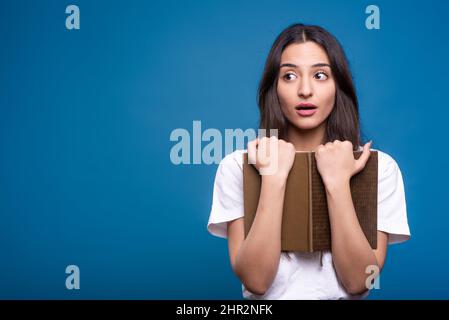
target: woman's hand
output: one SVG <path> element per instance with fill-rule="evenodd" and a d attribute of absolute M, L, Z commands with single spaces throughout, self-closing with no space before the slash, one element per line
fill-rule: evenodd
<path fill-rule="evenodd" d="M 355 159 L 353 153 L 353 144 L 349 141 L 342 141 L 336 140 L 333 142 L 329 142 L 324 145 L 321 145 L 316 149 L 315 156 L 317 163 L 318 170 L 324 183 L 327 188 L 333 187 L 337 187 L 350 182 L 351 177 L 361 171 L 365 167 L 370 155 L 371 142 L 367 143 L 364 145 L 362 154 L 360 155 L 359 159 Z"/>
<path fill-rule="evenodd" d="M 286 180 L 293 164 L 296 150 L 293 144 L 285 141 L 274 136 L 270 137 L 271 138 L 264 137 L 260 139 L 258 138 L 248 143 L 248 153 L 249 163 L 254 164 L 262 176 L 271 176 L 281 178 Z"/>

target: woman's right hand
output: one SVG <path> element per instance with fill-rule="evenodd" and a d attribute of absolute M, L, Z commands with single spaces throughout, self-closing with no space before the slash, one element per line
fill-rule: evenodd
<path fill-rule="evenodd" d="M 284 179 L 286 180 L 294 162 L 296 149 L 293 144 L 285 141 L 274 136 L 269 138 L 265 137 L 256 139 L 249 142 L 247 147 L 248 149 L 248 155 L 249 163 L 254 165 L 262 176 L 271 176 Z"/>

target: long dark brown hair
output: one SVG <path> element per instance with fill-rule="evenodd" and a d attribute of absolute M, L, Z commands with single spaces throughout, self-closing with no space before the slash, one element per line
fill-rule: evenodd
<path fill-rule="evenodd" d="M 326 129 L 323 144 L 334 140 L 351 141 L 356 151 L 360 144 L 360 134 L 358 102 L 348 62 L 342 46 L 334 36 L 321 27 L 312 25 L 294 24 L 282 31 L 273 44 L 267 58 L 262 78 L 259 85 L 258 94 L 258 103 L 260 111 L 260 121 L 259 128 L 264 129 L 278 129 L 278 138 L 286 140 L 289 124 L 288 119 L 283 115 L 277 92 L 277 85 L 282 52 L 288 45 L 310 41 L 317 43 L 325 50 L 329 59 L 336 86 L 335 103 L 332 111 L 326 120 Z"/>

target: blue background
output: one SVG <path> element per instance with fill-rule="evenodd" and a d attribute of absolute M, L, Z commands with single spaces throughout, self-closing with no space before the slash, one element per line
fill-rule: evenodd
<path fill-rule="evenodd" d="M 202 120 L 202 128 L 257 128 L 256 89 L 269 48 L 281 30 L 295 22 L 322 25 L 337 37 L 348 55 L 358 92 L 364 140 L 374 139 L 373 147 L 388 153 L 399 163 L 404 179 L 412 240 L 404 244 L 390 246 L 386 265 L 381 277 L 381 289 L 372 291 L 370 299 L 449 298 L 448 251 L 447 153 L 446 149 L 448 106 L 448 1 L 174 1 L 0 1 L 0 298 L 77 299 L 105 298 L 144 299 L 241 299 L 241 285 L 230 269 L 226 241 L 209 235 L 206 230 L 216 165 L 173 165 L 170 160 L 170 132 L 177 127 L 192 131 L 192 120 Z M 81 12 L 81 30 L 65 29 L 65 7 L 70 4 L 78 5 Z M 77 264 L 81 271 L 81 290 L 65 289 L 65 266 Z M 381 15 L 381 30 L 367 30 L 365 8 L 371 4 L 379 5 Z"/>

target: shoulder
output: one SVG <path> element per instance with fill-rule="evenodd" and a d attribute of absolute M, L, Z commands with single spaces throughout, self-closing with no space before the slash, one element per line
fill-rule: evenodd
<path fill-rule="evenodd" d="M 228 154 L 220 161 L 219 165 L 219 169 L 225 170 L 238 171 L 242 171 L 243 169 L 243 156 L 246 151 L 246 150 L 241 149 L 243 150 L 236 150 L 233 152 Z"/>
<path fill-rule="evenodd" d="M 217 169 L 215 179 L 215 183 L 220 186 L 229 185 L 229 184 L 236 185 L 240 185 L 242 184 L 241 180 L 243 179 L 243 155 L 247 150 L 237 150 L 233 152 L 226 155 L 220 162 Z"/>
<path fill-rule="evenodd" d="M 396 161 L 391 155 L 385 152 L 378 149 L 373 148 L 369 149 L 372 151 L 376 151 L 378 155 L 378 171 L 380 175 L 390 174 L 395 171 L 400 169 L 399 168 L 398 164 Z M 357 151 L 361 151 L 363 150 L 363 146 L 359 146 Z"/>
<path fill-rule="evenodd" d="M 379 150 L 380 149 L 371 148 L 370 151 L 376 151 L 378 155 L 378 177 L 379 181 L 381 181 L 389 177 L 390 177 L 390 180 L 394 180 L 394 178 L 398 176 L 398 174 L 402 177 L 401 171 L 397 162 L 391 155 L 386 152 Z M 359 146 L 358 151 L 362 151 L 364 146 Z"/>
<path fill-rule="evenodd" d="M 406 200 L 404 183 L 401 171 L 397 162 L 390 154 L 376 149 L 370 149 L 378 152 L 378 207 L 377 211 L 378 219 L 378 230 L 389 234 L 389 238 L 388 243 L 399 243 L 408 240 L 410 236 L 410 230 L 408 225 Z"/>
<path fill-rule="evenodd" d="M 373 151 L 377 151 L 378 157 L 378 168 L 379 178 L 390 176 L 399 172 L 400 172 L 399 166 L 396 160 L 389 154 L 383 151 L 376 149 L 370 149 Z"/>

